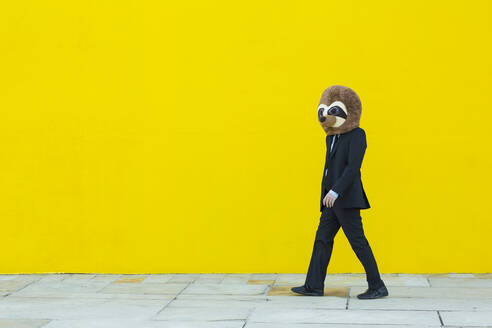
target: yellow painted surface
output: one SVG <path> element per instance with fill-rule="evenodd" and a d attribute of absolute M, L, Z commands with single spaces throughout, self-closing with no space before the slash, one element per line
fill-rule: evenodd
<path fill-rule="evenodd" d="M 275 282 L 275 280 L 248 280 L 248 284 L 256 284 L 273 285 Z"/>
<path fill-rule="evenodd" d="M 365 230 L 382 272 L 491 272 L 492 187 L 491 10 L 489 1 L 259 1 L 64 1 L 20 1 L 4 1 L 0 6 L 0 163 L 1 273 L 68 272 L 133 273 L 208 272 L 306 272 L 319 219 L 319 198 L 325 148 L 323 132 L 317 122 L 316 109 L 322 90 L 332 84 L 350 85 L 361 96 L 363 107 L 361 126 L 366 130 L 368 146 L 362 169 L 363 181 L 372 209 L 362 212 Z M 340 230 L 328 272 L 364 272 Z"/>
<path fill-rule="evenodd" d="M 138 283 L 142 282 L 145 278 L 123 278 L 125 279 L 120 279 L 115 281 L 115 283 Z"/>

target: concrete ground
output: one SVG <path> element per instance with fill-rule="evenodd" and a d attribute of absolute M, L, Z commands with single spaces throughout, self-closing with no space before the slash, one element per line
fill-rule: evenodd
<path fill-rule="evenodd" d="M 305 274 L 154 274 L 137 275 L 81 274 L 38 274 L 34 275 L 0 275 L 0 327 L 89 328 L 97 327 L 175 328 L 192 327 L 243 328 L 308 328 L 331 327 L 353 328 L 374 327 L 492 327 L 492 274 L 450 274 L 434 275 L 388 274 L 382 276 L 390 293 L 389 297 L 376 300 L 357 300 L 356 295 L 366 290 L 365 276 L 360 274 L 328 274 L 326 281 L 326 295 L 322 297 L 296 296 L 290 292 L 290 287 L 304 284 Z"/>

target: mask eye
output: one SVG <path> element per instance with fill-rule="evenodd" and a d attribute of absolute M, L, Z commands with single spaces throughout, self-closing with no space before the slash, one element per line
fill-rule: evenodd
<path fill-rule="evenodd" d="M 347 116 L 341 107 L 340 107 L 336 105 L 335 106 L 331 106 L 328 110 L 328 114 L 331 115 L 340 117 L 346 119 L 347 117 Z"/>
<path fill-rule="evenodd" d="M 340 108 L 338 106 L 334 106 L 332 107 L 328 110 L 328 114 L 331 115 L 335 115 L 340 112 Z"/>

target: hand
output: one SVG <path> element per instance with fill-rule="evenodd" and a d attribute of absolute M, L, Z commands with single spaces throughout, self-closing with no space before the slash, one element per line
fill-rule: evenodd
<path fill-rule="evenodd" d="M 327 207 L 331 208 L 331 206 L 332 208 L 336 199 L 334 196 L 329 193 L 327 193 L 324 198 L 322 203 Z"/>

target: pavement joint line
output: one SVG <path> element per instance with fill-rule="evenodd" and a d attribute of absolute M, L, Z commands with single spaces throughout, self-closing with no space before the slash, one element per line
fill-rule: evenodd
<path fill-rule="evenodd" d="M 175 300 L 176 300 L 179 295 L 187 288 L 190 286 L 191 282 L 188 282 L 184 288 L 178 293 L 168 302 L 153 316 L 151 317 L 154 318 Z"/>
<path fill-rule="evenodd" d="M 277 284 L 277 281 L 280 275 L 279 273 L 276 273 L 276 276 L 272 285 L 272 287 Z"/>
<path fill-rule="evenodd" d="M 6 297 L 10 295 L 15 292 L 18 292 L 24 289 L 30 285 L 38 281 L 36 280 L 34 280 L 30 282 L 21 288 L 17 290 L 10 292 L 6 295 L 3 297 Z"/>
<path fill-rule="evenodd" d="M 96 290 L 95 293 L 99 293 L 104 289 L 114 282 L 115 281 L 108 281 L 110 282 L 106 282 L 108 283 L 102 287 L 101 288 Z M 100 293 L 103 294 L 105 293 Z"/>
<path fill-rule="evenodd" d="M 242 327 L 243 328 L 245 327 L 248 322 L 248 320 L 252 313 L 255 311 L 256 307 L 256 306 L 254 307 L 249 310 L 247 315 L 245 319 L 244 318 L 244 323 Z"/>
<path fill-rule="evenodd" d="M 346 308 L 344 309 L 348 310 L 350 297 L 350 293 L 351 287 L 349 287 L 347 293 Z"/>
<path fill-rule="evenodd" d="M 272 284 L 268 284 L 266 288 L 266 289 L 262 295 L 266 296 L 267 298 L 267 302 L 268 300 L 268 295 L 267 295 L 268 293 L 275 285 L 279 275 L 280 274 L 276 274 L 276 278 L 274 280 Z"/>
<path fill-rule="evenodd" d="M 444 327 L 444 325 L 439 309 L 437 312 L 438 317 L 440 321 L 441 327 Z"/>
<path fill-rule="evenodd" d="M 430 289 L 432 287 L 429 277 L 430 276 L 426 276 L 426 279 L 428 283 Z"/>

